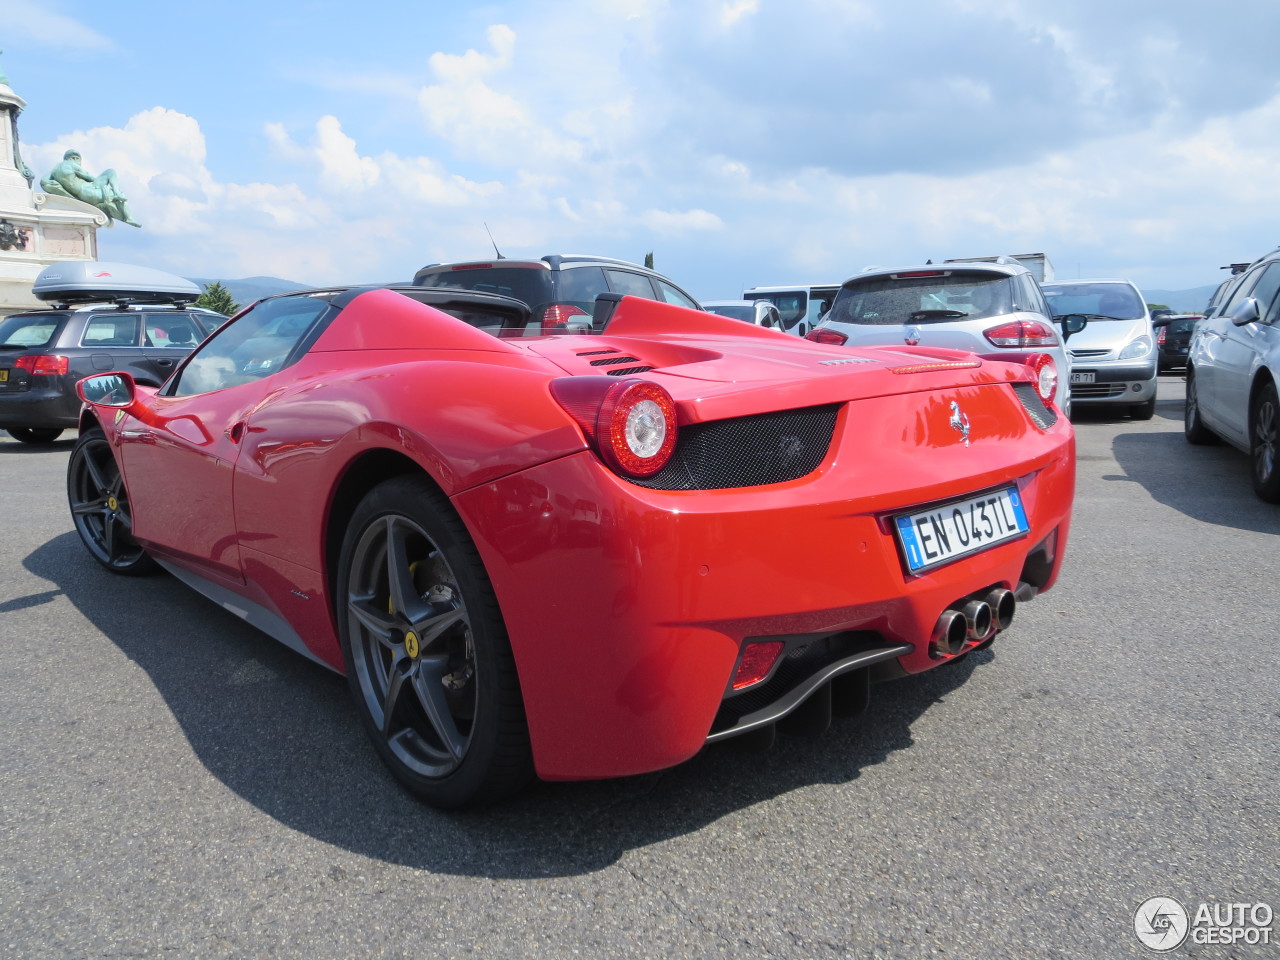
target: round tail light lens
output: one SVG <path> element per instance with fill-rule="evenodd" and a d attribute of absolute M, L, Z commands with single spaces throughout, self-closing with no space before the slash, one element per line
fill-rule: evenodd
<path fill-rule="evenodd" d="M 676 409 L 673 399 L 661 386 L 647 381 L 632 380 L 618 382 L 606 393 L 597 417 L 596 437 L 601 456 L 612 469 L 629 476 L 646 477 L 657 473 L 669 460 L 675 448 L 677 433 Z"/>
<path fill-rule="evenodd" d="M 1047 403 L 1053 402 L 1056 396 L 1059 376 L 1053 358 L 1046 354 L 1035 354 L 1028 359 L 1026 364 L 1031 370 L 1035 378 L 1036 389 L 1040 397 Z"/>

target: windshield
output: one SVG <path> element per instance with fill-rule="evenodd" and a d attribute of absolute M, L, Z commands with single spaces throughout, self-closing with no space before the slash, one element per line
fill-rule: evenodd
<path fill-rule="evenodd" d="M 1010 277 L 991 273 L 958 271 L 946 273 L 930 271 L 928 275 L 884 275 L 848 282 L 841 290 L 825 319 L 835 323 L 870 324 L 920 324 L 992 317 L 1012 312 Z"/>
<path fill-rule="evenodd" d="M 1146 314 L 1145 306 L 1135 289 L 1127 283 L 1084 283 L 1044 285 L 1043 291 L 1054 315 L 1083 314 L 1092 318 L 1128 320 L 1143 318 Z"/>
<path fill-rule="evenodd" d="M 747 322 L 754 322 L 755 314 L 755 307 L 751 305 L 709 305 L 704 308 L 708 311 L 715 314 Z"/>

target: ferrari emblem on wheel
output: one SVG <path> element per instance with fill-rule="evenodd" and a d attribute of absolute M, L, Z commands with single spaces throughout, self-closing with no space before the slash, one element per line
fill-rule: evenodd
<path fill-rule="evenodd" d="M 408 631 L 405 635 L 404 647 L 407 655 L 410 659 L 415 659 L 419 656 L 420 648 L 418 637 L 413 631 Z"/>

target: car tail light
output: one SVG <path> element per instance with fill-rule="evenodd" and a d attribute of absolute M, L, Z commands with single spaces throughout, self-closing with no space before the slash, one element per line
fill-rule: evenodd
<path fill-rule="evenodd" d="M 731 684 L 731 689 L 735 691 L 744 689 L 767 678 L 786 645 L 780 641 L 763 641 L 750 643 L 745 646 Z"/>
<path fill-rule="evenodd" d="M 1018 320 L 1005 323 L 984 331 L 984 336 L 993 344 L 999 347 L 1033 347 L 1054 346 L 1058 345 L 1058 339 L 1051 327 L 1039 321 Z"/>
<path fill-rule="evenodd" d="M 553 396 L 575 420 L 606 464 L 617 473 L 633 477 L 648 477 L 658 472 L 669 460 L 675 448 L 678 431 L 675 402 L 664 388 L 650 381 L 593 376 L 562 378 L 552 381 L 550 387 Z"/>
<path fill-rule="evenodd" d="M 1058 374 L 1055 363 L 1052 357 L 1046 354 L 1035 354 L 1026 359 L 1026 365 L 1034 375 L 1037 392 L 1043 401 L 1049 403 L 1054 401 L 1058 384 Z"/>
<path fill-rule="evenodd" d="M 549 335 L 568 332 L 568 327 L 571 319 L 575 317 L 585 317 L 590 319 L 590 314 L 574 305 L 570 304 L 551 304 L 544 309 L 541 322 L 543 335 Z"/>
<path fill-rule="evenodd" d="M 1157 345 L 1163 346 L 1166 342 L 1167 327 L 1161 327 L 1158 332 L 1157 337 Z"/>
<path fill-rule="evenodd" d="M 949 271 L 913 271 L 909 272 L 898 273 L 890 275 L 892 279 L 909 279 L 918 278 L 941 277 L 949 275 Z"/>
<path fill-rule="evenodd" d="M 847 335 L 829 327 L 814 327 L 804 338 L 810 341 L 830 345 L 842 346 L 846 344 L 848 339 Z"/>
<path fill-rule="evenodd" d="M 17 358 L 14 365 L 18 369 L 24 370 L 34 375 L 66 375 L 69 370 L 69 362 L 67 357 L 58 355 L 28 355 Z"/>

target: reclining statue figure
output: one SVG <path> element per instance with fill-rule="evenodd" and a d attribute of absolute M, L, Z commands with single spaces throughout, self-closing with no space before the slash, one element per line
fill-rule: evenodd
<path fill-rule="evenodd" d="M 110 218 L 137 227 L 142 226 L 132 219 L 127 206 L 127 201 L 117 185 L 115 170 L 109 169 L 95 177 L 87 172 L 80 164 L 81 156 L 76 150 L 67 150 L 63 159 L 41 182 L 42 189 L 50 194 L 69 197 L 85 202 L 102 210 Z"/>

